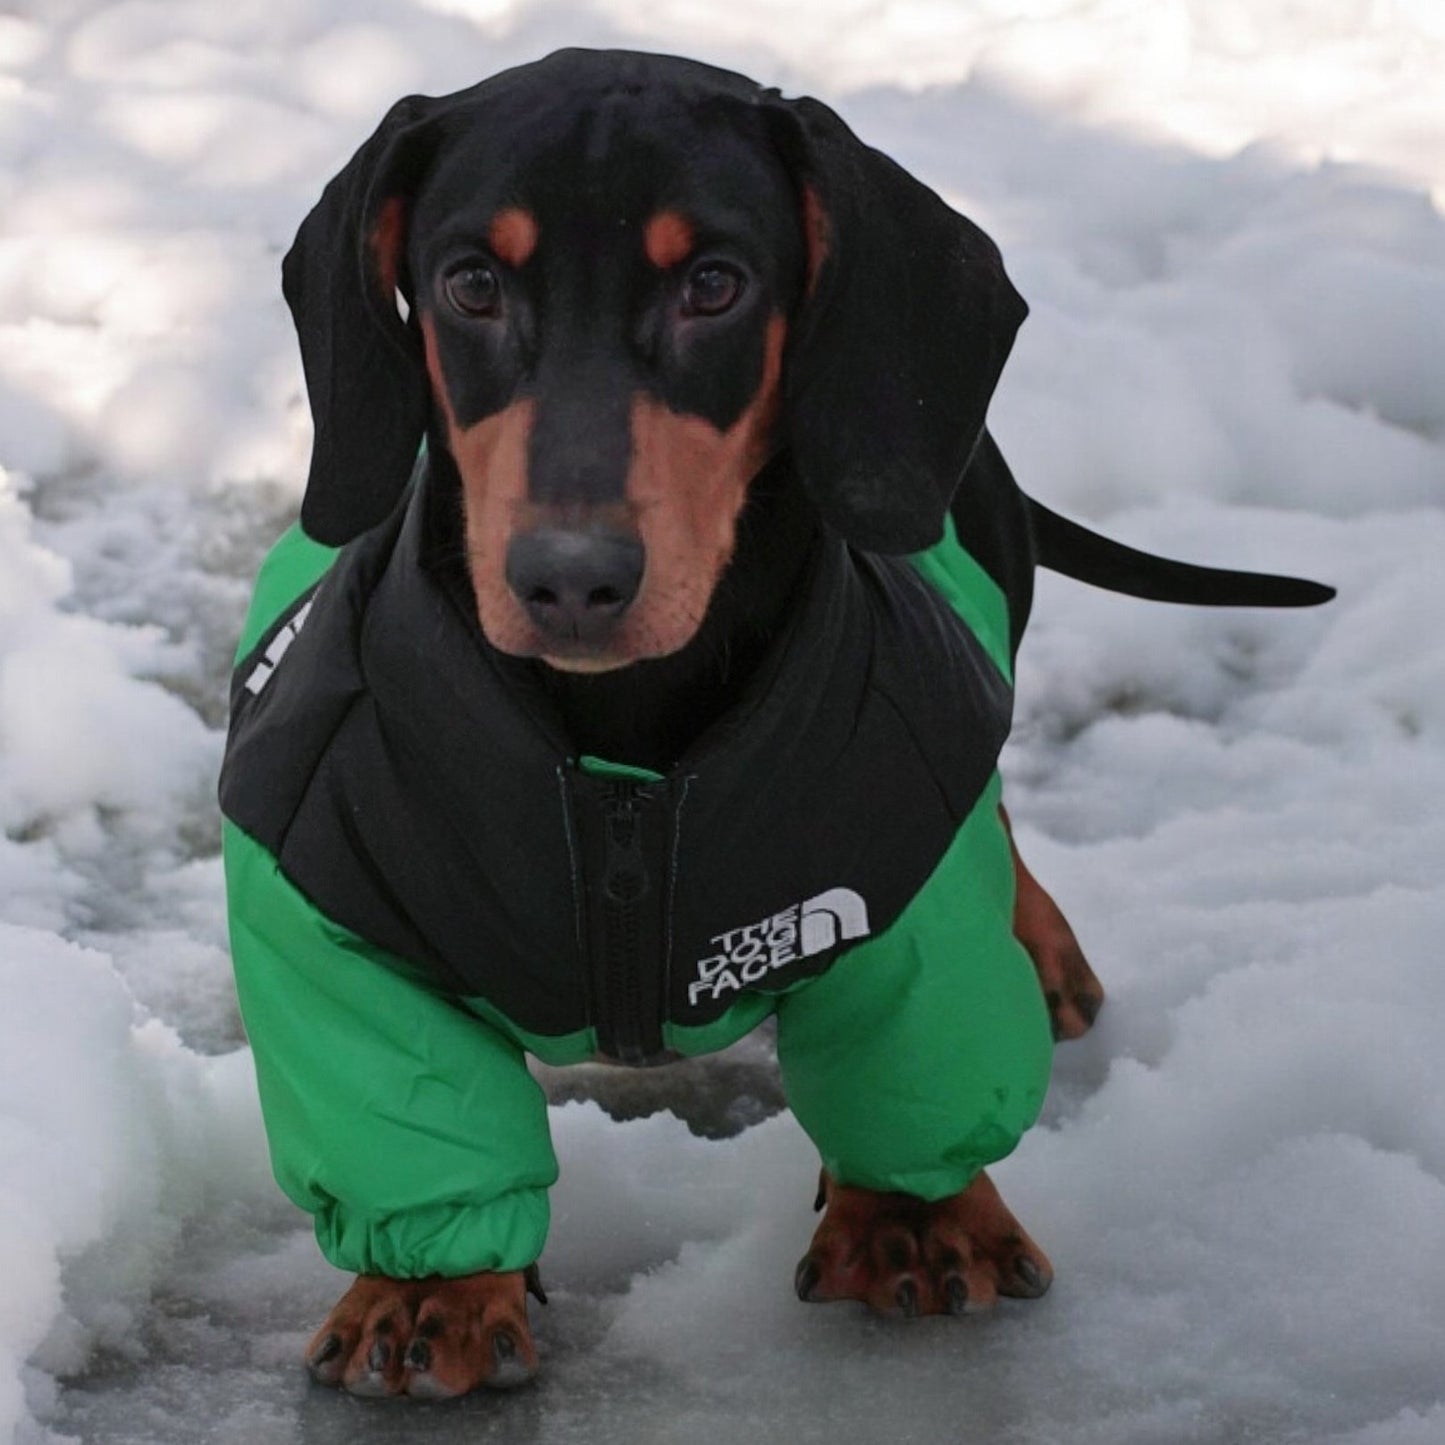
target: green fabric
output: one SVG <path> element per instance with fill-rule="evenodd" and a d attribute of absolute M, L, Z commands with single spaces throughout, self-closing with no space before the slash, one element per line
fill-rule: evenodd
<path fill-rule="evenodd" d="M 887 931 L 852 947 L 824 974 L 778 1003 L 778 1053 L 790 1107 L 817 1147 L 830 1174 L 842 1183 L 939 1199 L 961 1191 L 981 1168 L 1010 1152 L 1038 1116 L 1048 1082 L 1053 1042 L 1047 1013 L 1032 963 L 1012 932 L 1014 878 L 1008 838 L 998 815 L 999 781 L 996 775 L 927 885 Z"/>
<path fill-rule="evenodd" d="M 281 874 L 271 854 L 228 822 L 223 842 L 231 916 L 232 952 L 244 1022 L 252 1044 L 274 1172 L 287 1197 L 314 1215 L 318 1241 L 327 1258 L 340 1269 L 405 1278 L 523 1268 L 539 1257 L 549 1222 L 547 1190 L 557 1177 L 543 1095 L 517 1046 L 464 1009 L 402 977 L 382 951 L 327 921 Z"/>
<path fill-rule="evenodd" d="M 685 1057 L 692 1057 L 724 1049 L 748 1034 L 774 1012 L 777 995 L 749 992 L 741 995 L 720 1018 L 704 1026 L 684 1026 L 664 1020 L 662 1028 L 665 1047 Z M 586 1062 L 596 1058 L 598 1051 L 596 1029 L 588 1028 L 564 1035 L 539 1035 L 518 1028 L 488 1001 L 480 997 L 468 997 L 460 1000 L 469 1010 L 489 1023 L 527 1052 L 549 1065 L 560 1067 Z"/>
<path fill-rule="evenodd" d="M 744 991 L 722 1016 L 707 1025 L 689 1026 L 663 1021 L 663 1038 L 668 1047 L 683 1056 L 692 1057 L 725 1049 L 749 1033 L 775 1012 L 780 994 Z M 809 986 L 807 981 L 795 987 Z"/>
<path fill-rule="evenodd" d="M 584 772 L 593 776 L 645 783 L 650 783 L 663 781 L 663 775 L 645 767 L 622 763 L 617 763 L 591 755 L 584 754 L 578 757 L 578 766 Z"/>
<path fill-rule="evenodd" d="M 324 575 L 337 557 L 339 549 L 315 542 L 302 531 L 299 522 L 287 529 L 269 551 L 261 566 L 236 653 L 238 663 L 251 652 L 273 623 L 291 603 Z"/>
<path fill-rule="evenodd" d="M 549 1065 L 559 1067 L 587 1062 L 594 1059 L 598 1052 L 596 1030 L 589 1027 L 562 1035 L 533 1034 L 518 1027 L 488 1000 L 479 996 L 467 996 L 460 999 L 462 1005 L 508 1038 L 519 1047 Z"/>
<path fill-rule="evenodd" d="M 1004 677 L 1012 682 L 1009 615 L 1006 596 L 984 569 L 959 543 L 952 516 L 945 516 L 944 537 L 931 548 L 910 556 L 909 560 L 918 572 L 943 596 L 970 627 Z"/>

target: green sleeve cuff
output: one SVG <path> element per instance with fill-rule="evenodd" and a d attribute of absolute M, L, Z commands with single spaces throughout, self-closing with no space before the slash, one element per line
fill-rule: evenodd
<path fill-rule="evenodd" d="M 518 1189 L 500 1197 L 445 1202 L 384 1216 L 363 1216 L 332 1199 L 315 1213 L 315 1234 L 323 1254 L 336 1268 L 360 1274 L 379 1274 L 394 1278 L 418 1278 L 436 1275 L 453 1277 L 483 1271 L 521 1270 L 539 1258 L 546 1238 L 550 1215 L 546 1189 Z"/>
<path fill-rule="evenodd" d="M 316 1217 L 318 1240 L 330 1261 L 347 1270 L 405 1278 L 525 1267 L 538 1257 L 548 1228 L 546 1191 L 557 1177 L 543 1093 L 528 1071 L 522 1050 L 485 1021 L 405 976 L 388 955 L 327 919 L 286 879 L 267 850 L 228 822 L 223 835 L 235 973 L 243 1018 L 252 1045 L 273 1168 L 283 1192 Z"/>

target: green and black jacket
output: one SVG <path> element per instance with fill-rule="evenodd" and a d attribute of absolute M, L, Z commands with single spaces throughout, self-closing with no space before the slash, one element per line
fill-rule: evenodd
<path fill-rule="evenodd" d="M 856 554 L 832 538 L 820 543 L 790 625 L 736 707 L 666 776 L 575 754 L 528 671 L 489 649 L 432 528 L 425 469 L 394 517 L 337 552 L 290 530 L 265 561 L 239 652 L 221 791 L 234 959 L 279 1181 L 313 1215 L 324 1250 L 339 1267 L 404 1277 L 524 1266 L 540 1253 L 555 1172 L 542 1098 L 525 1067 L 524 1050 L 557 1064 L 600 1055 L 639 1065 L 723 1047 L 774 1013 L 789 1102 L 838 1179 L 941 1198 L 1012 1147 L 1041 1104 L 1051 1047 L 1033 970 L 1012 936 L 1012 866 L 997 812 L 996 762 L 1010 715 L 1009 617 L 1000 590 L 952 536 L 909 561 Z"/>

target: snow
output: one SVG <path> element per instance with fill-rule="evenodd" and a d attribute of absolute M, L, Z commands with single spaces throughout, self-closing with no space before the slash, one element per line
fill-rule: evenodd
<path fill-rule="evenodd" d="M 21 1445 L 364 1440 L 729 1441 L 1308 1442 L 1312 1445 L 1439 1445 L 1445 1437 L 1445 1058 L 1437 958 L 1445 917 L 1445 218 L 1445 21 L 1435 0 L 943 0 L 697 6 L 681 0 L 368 0 L 21 0 L 0 23 L 0 974 L 0 1438 Z M 294 509 L 309 443 L 299 370 L 278 286 L 278 257 L 322 184 L 403 91 L 442 92 L 569 42 L 688 52 L 824 98 L 989 229 L 1033 307 L 993 410 L 996 432 L 1029 491 L 1126 541 L 1192 558 L 1315 575 L 1341 588 L 1330 608 L 1294 615 L 1159 608 L 1044 578 L 1020 671 L 1021 713 L 1005 770 L 1024 856 L 1065 906 L 1111 995 L 1094 1033 L 1060 1049 L 1046 1118 L 995 1177 L 1059 1270 L 1049 1298 L 978 1319 L 902 1324 L 794 1301 L 790 1276 L 812 1228 L 813 1153 L 776 1098 L 765 1038 L 670 1083 L 592 1071 L 550 1081 L 560 1156 L 537 1389 L 448 1407 L 362 1406 L 306 1384 L 298 1350 L 342 1286 L 272 1184 L 227 970 L 213 794 L 229 653 L 258 556 Z M 704 1138 L 660 1107 L 669 1086 Z"/>

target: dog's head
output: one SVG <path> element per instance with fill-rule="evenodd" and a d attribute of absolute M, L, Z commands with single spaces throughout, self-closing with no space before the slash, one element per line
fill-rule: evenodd
<path fill-rule="evenodd" d="M 785 447 L 824 522 L 858 548 L 892 554 L 919 549 L 938 539 L 945 508 L 983 430 L 985 409 L 1025 309 L 987 236 L 812 100 L 789 101 L 738 76 L 674 57 L 567 50 L 448 97 L 401 100 L 306 219 L 284 266 L 285 291 L 297 325 L 317 434 L 302 521 L 317 540 L 340 544 L 380 521 L 396 503 L 424 432 L 449 452 L 462 479 L 468 559 L 482 630 L 498 649 L 580 671 L 608 668 L 677 651 L 695 634 L 733 549 L 735 524 L 755 474 Z"/>

